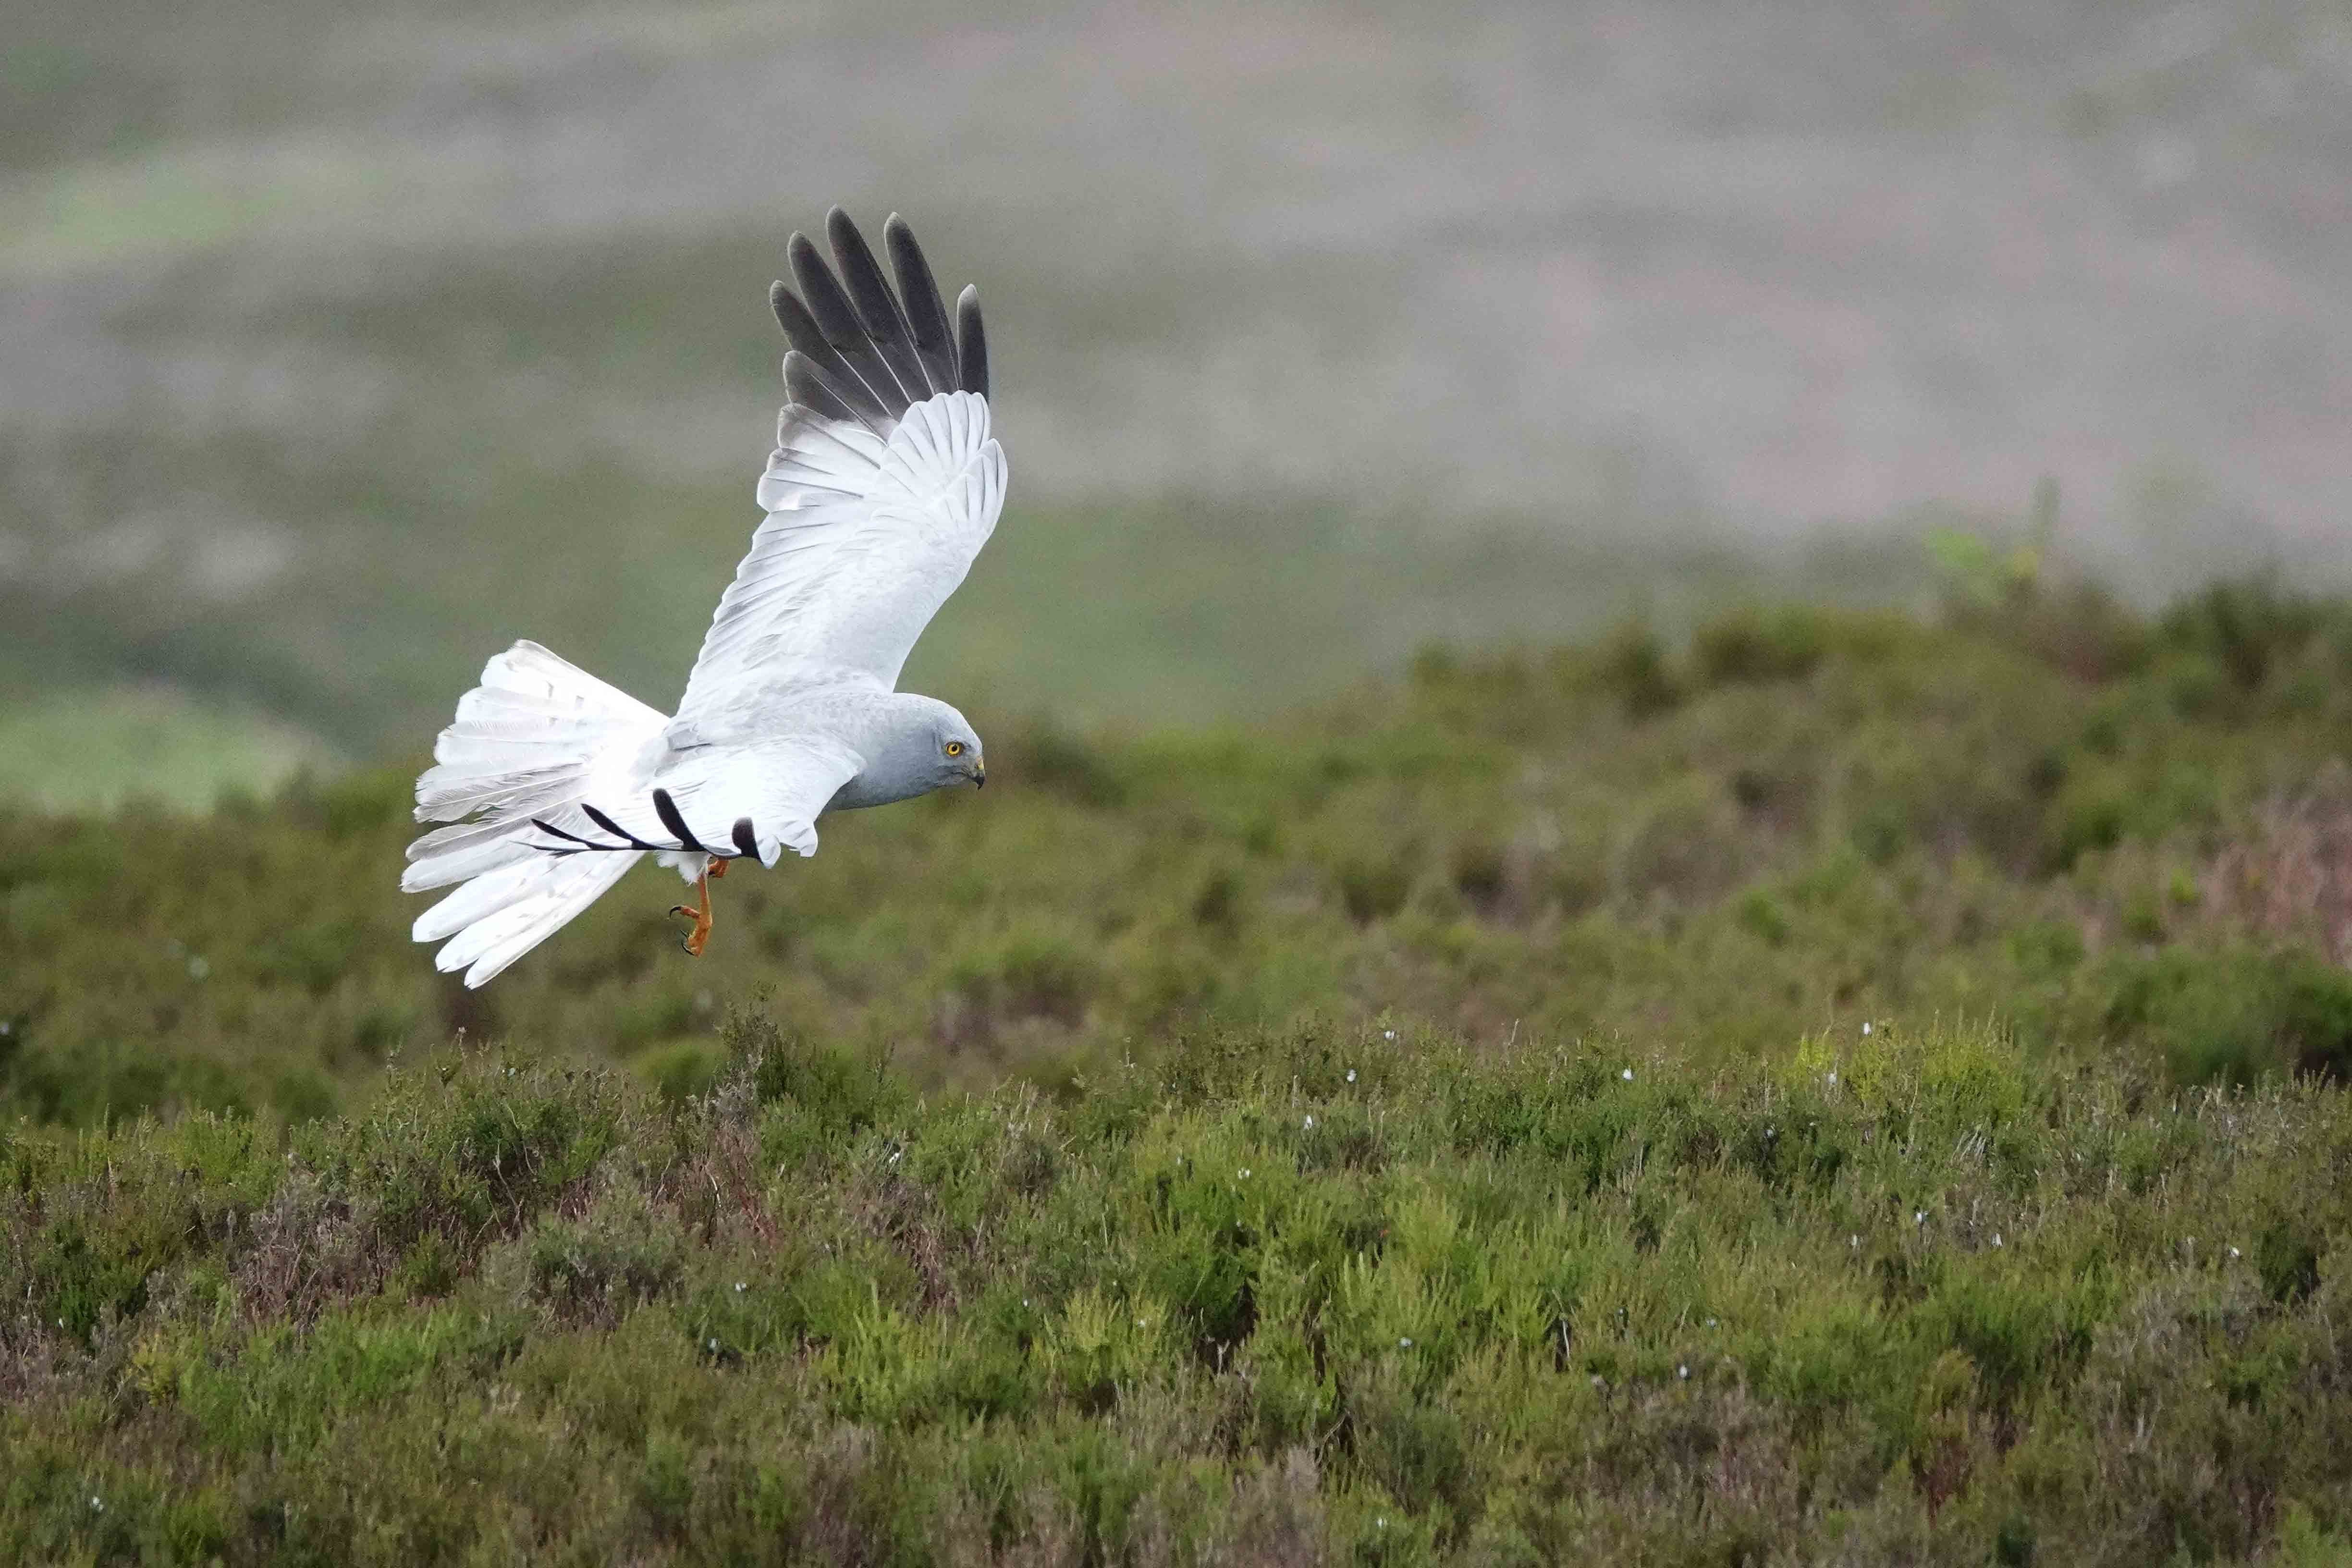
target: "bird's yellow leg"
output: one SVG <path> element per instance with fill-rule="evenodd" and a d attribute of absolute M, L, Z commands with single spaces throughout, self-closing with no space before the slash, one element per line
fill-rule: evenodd
<path fill-rule="evenodd" d="M 681 938 L 683 950 L 691 956 L 699 956 L 703 952 L 712 927 L 712 900 L 709 885 L 711 879 L 724 876 L 726 863 L 714 858 L 708 860 L 697 881 L 698 906 L 677 905 L 672 907 L 671 914 L 691 917 L 694 922 L 692 929 Z"/>

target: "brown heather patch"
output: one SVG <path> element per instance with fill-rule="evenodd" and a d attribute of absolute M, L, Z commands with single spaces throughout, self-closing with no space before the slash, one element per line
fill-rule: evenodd
<path fill-rule="evenodd" d="M 285 1321 L 309 1323 L 325 1307 L 378 1292 L 398 1258 L 373 1226 L 357 1215 L 350 1198 L 330 1194 L 313 1170 L 291 1168 L 270 1200 L 249 1216 L 230 1275 L 244 1316 L 254 1324 Z"/>
<path fill-rule="evenodd" d="M 2339 963 L 2352 964 L 2352 767 L 2339 759 L 2327 766 L 2303 790 L 2273 796 L 2254 814 L 2248 834 L 2227 844 L 2211 860 L 2199 882 L 2215 917 L 2275 942 L 2307 942 Z"/>

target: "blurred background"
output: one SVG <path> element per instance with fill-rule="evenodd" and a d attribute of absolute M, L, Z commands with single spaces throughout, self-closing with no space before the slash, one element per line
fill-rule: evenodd
<path fill-rule="evenodd" d="M 2352 463 L 2352 11 L 2333 4 L 1070 6 L 986 18 L 969 5 L 117 4 L 17 0 L 0 87 L 0 795 L 60 804 L 137 789 L 194 805 L 302 766 L 418 754 L 488 655 L 528 635 L 659 706 L 670 704 L 746 538 L 781 388 L 764 294 L 789 234 L 840 202 L 869 226 L 905 212 L 948 288 L 981 285 L 1014 492 L 998 538 L 918 654 L 909 680 L 972 711 L 1131 728 L 1263 715 L 1401 664 L 1432 637 L 1478 645 L 1581 633 L 1639 610 L 1667 627 L 1744 596 L 1902 603 L 1923 592 L 1934 530 L 2022 535 L 2037 487 L 2066 556 L 2133 599 L 2267 566 L 2312 589 L 2343 584 Z"/>

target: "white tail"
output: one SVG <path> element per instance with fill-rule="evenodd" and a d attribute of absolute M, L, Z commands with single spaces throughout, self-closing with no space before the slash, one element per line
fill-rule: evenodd
<path fill-rule="evenodd" d="M 522 641 L 491 659 L 436 742 L 436 765 L 416 782 L 417 820 L 457 824 L 426 834 L 409 846 L 402 887 L 409 892 L 463 883 L 416 919 L 412 935 L 425 943 L 450 937 L 435 960 L 442 972 L 466 969 L 465 984 L 478 988 L 578 915 L 640 858 L 639 851 L 550 855 L 532 846 L 556 841 L 532 826 L 534 817 L 584 833 L 592 831 L 579 804 L 592 793 L 605 798 L 633 798 L 659 754 L 666 717 L 533 643 Z"/>

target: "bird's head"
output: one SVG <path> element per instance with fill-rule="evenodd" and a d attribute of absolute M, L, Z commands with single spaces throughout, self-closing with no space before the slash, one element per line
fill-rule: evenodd
<path fill-rule="evenodd" d="M 945 788 L 969 783 L 976 786 L 985 786 L 986 772 L 982 743 L 972 728 L 961 713 L 941 704 L 944 710 L 935 727 L 935 788 Z"/>

